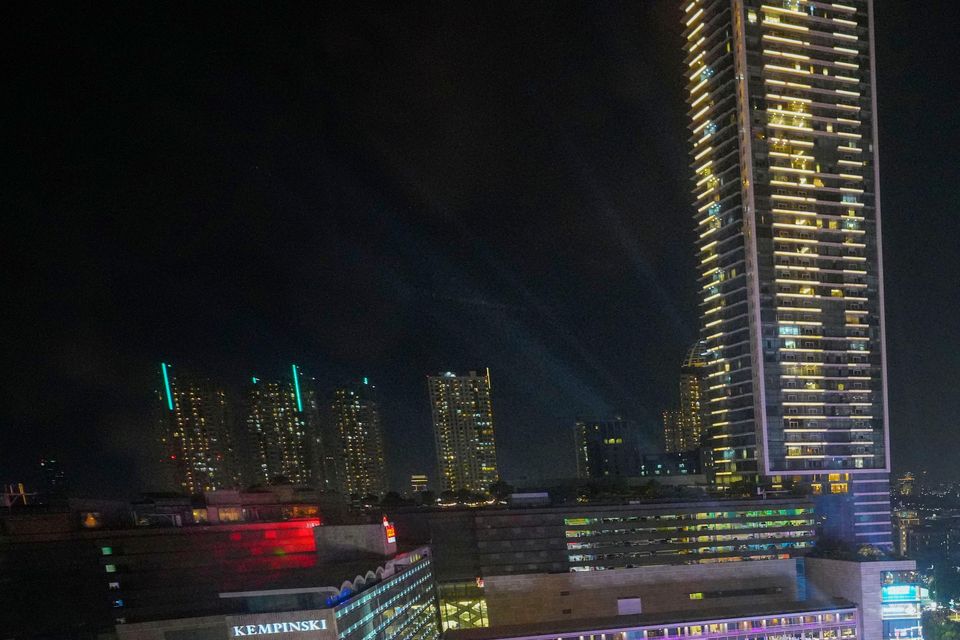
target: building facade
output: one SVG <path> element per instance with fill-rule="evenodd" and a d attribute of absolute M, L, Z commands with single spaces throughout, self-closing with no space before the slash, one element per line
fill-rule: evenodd
<path fill-rule="evenodd" d="M 618 418 L 600 420 L 577 417 L 575 427 L 578 478 L 597 480 L 617 478 L 635 477 L 640 475 L 641 459 L 638 433 L 632 422 Z"/>
<path fill-rule="evenodd" d="M 490 373 L 488 368 L 482 375 L 474 371 L 462 376 L 449 372 L 427 377 L 441 488 L 445 491 L 487 492 L 491 484 L 499 480 L 496 454 Z"/>
<path fill-rule="evenodd" d="M 665 450 L 669 453 L 691 451 L 701 447 L 704 427 L 702 402 L 704 377 L 706 362 L 703 351 L 705 347 L 703 342 L 698 341 L 689 350 L 682 364 L 679 387 L 680 406 L 678 410 L 664 412 L 664 438 Z"/>
<path fill-rule="evenodd" d="M 385 446 L 376 388 L 366 377 L 358 383 L 343 385 L 334 391 L 330 409 L 329 439 L 331 444 L 331 455 L 336 468 L 337 484 L 341 493 L 346 496 L 383 495 L 387 489 L 385 462 Z"/>
<path fill-rule="evenodd" d="M 159 439 L 162 452 L 162 461 L 169 472 L 174 485 L 189 494 L 238 486 L 240 480 L 239 467 L 231 424 L 231 415 L 225 389 L 210 379 L 177 370 L 167 363 L 161 363 L 159 372 L 161 385 L 157 392 Z"/>
<path fill-rule="evenodd" d="M 889 484 L 889 442 L 887 422 L 883 299 L 872 0 L 829 5 L 795 0 L 695 0 L 682 4 L 683 12 L 699 274 L 705 365 L 705 403 L 711 427 L 706 443 L 713 450 L 713 477 L 719 486 L 752 481 L 776 487 L 792 482 L 823 482 L 828 474 L 850 474 L 850 482 L 834 484 L 828 497 L 846 525 L 837 535 L 852 543 L 891 548 L 889 505 L 879 499 Z"/>
<path fill-rule="evenodd" d="M 319 432 L 319 418 L 315 399 L 309 388 L 302 388 L 300 371 L 295 363 L 291 367 L 289 380 L 269 381 L 254 377 L 243 391 L 244 423 L 248 443 L 249 481 L 269 484 L 280 478 L 295 484 L 311 484 L 322 475 L 315 472 L 314 463 L 316 456 L 312 448 L 318 444 L 316 436 Z"/>
<path fill-rule="evenodd" d="M 767 606 L 722 607 L 713 610 L 646 614 L 638 612 L 626 613 L 634 603 L 624 599 L 624 614 L 610 617 L 579 620 L 556 619 L 538 624 L 504 626 L 448 632 L 444 637 L 454 640 L 624 640 L 705 638 L 731 640 L 784 640 L 803 639 L 818 640 L 868 638 L 858 633 L 858 609 L 850 602 L 788 602 Z"/>
<path fill-rule="evenodd" d="M 816 586 L 818 592 L 825 597 L 840 597 L 857 603 L 860 610 L 861 624 L 861 637 L 882 640 L 893 640 L 901 638 L 922 639 L 921 615 L 923 608 L 930 596 L 922 585 L 913 560 L 896 560 L 862 561 L 809 557 L 805 560 L 807 580 Z"/>
<path fill-rule="evenodd" d="M 396 556 L 379 567 L 372 563 L 330 568 L 316 584 L 301 587 L 253 589 L 219 593 L 219 599 L 230 604 L 227 614 L 123 624 L 115 627 L 119 640 L 209 640 L 213 638 L 229 639 L 250 636 L 267 636 L 281 640 L 369 640 L 373 638 L 388 640 L 436 640 L 440 635 L 429 548 L 421 548 Z"/>

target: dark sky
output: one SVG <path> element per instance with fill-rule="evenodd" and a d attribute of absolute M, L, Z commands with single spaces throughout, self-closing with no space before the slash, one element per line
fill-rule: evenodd
<path fill-rule="evenodd" d="M 0 404 L 0 481 L 27 478 L 39 454 L 60 455 L 76 488 L 117 493 L 149 486 L 150 409 L 160 360 L 190 364 L 235 385 L 250 375 L 281 376 L 294 361 L 325 385 L 367 375 L 381 388 L 391 476 L 397 485 L 412 472 L 435 473 L 425 374 L 449 369 L 492 368 L 501 470 L 511 482 L 573 473 L 570 416 L 618 412 L 639 422 L 654 447 L 660 410 L 675 403 L 679 361 L 696 334 L 695 270 L 686 147 L 679 9 L 673 1 L 640 2 L 370 3 L 347 11 L 325 3 L 43 3 L 7 15 L 4 41 L 4 265 L 3 400 Z M 881 153 L 891 413 L 894 465 L 956 476 L 960 317 L 957 90 L 954 63 L 960 56 L 952 2 L 877 2 Z"/>

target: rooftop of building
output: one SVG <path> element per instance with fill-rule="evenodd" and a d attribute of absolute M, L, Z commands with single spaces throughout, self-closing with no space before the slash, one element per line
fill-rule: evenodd
<path fill-rule="evenodd" d="M 599 632 L 611 632 L 652 625 L 698 622 L 709 622 L 745 618 L 752 618 L 776 615 L 821 612 L 855 609 L 857 605 L 842 599 L 826 599 L 824 600 L 788 601 L 766 604 L 755 603 L 731 606 L 646 614 L 635 614 L 610 617 L 561 620 L 535 624 L 507 625 L 484 628 L 446 631 L 443 636 L 447 640 L 493 640 L 542 636 L 555 638 L 563 634 Z"/>
<path fill-rule="evenodd" d="M 362 554 L 348 560 L 333 562 L 322 562 L 314 567 L 298 571 L 285 571 L 255 576 L 241 576 L 247 581 L 234 591 L 221 593 L 220 598 L 239 598 L 317 593 L 333 599 L 326 606 L 334 606 L 397 574 L 426 557 L 430 557 L 429 547 L 418 547 L 409 551 L 399 552 L 391 557 L 373 554 Z M 295 608 L 299 605 L 286 608 L 278 608 L 277 611 Z"/>

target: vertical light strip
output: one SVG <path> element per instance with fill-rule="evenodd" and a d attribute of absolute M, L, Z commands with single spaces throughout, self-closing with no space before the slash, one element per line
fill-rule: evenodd
<path fill-rule="evenodd" d="M 295 392 L 298 412 L 302 412 L 302 401 L 299 383 L 299 376 L 296 364 L 291 364 Z"/>
<path fill-rule="evenodd" d="M 172 396 L 171 389 L 167 367 L 167 363 L 161 363 L 162 374 L 163 376 L 167 401 L 168 408 L 170 411 L 174 411 L 174 406 Z"/>

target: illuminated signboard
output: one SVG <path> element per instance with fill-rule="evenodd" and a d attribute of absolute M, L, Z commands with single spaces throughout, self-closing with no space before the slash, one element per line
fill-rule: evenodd
<path fill-rule="evenodd" d="M 306 620 L 283 622 L 278 622 L 263 624 L 252 624 L 232 626 L 231 631 L 232 637 L 239 637 L 276 634 L 282 633 L 327 630 L 327 621 L 322 619 L 312 619 Z"/>
<path fill-rule="evenodd" d="M 387 520 L 385 515 L 383 519 L 383 524 L 385 531 L 387 542 L 391 544 L 396 543 L 396 537 L 395 528 L 393 524 Z"/>
<path fill-rule="evenodd" d="M 882 602 L 893 602 L 914 601 L 920 599 L 920 588 L 916 585 L 887 585 L 882 587 Z"/>

